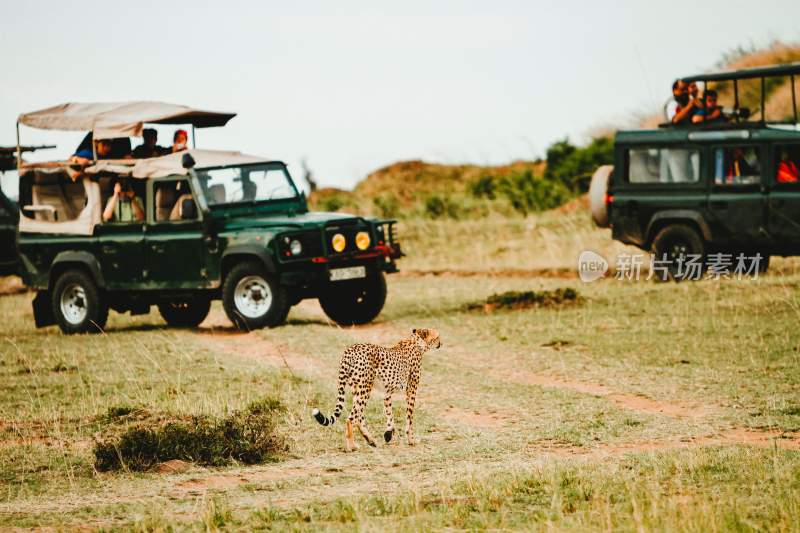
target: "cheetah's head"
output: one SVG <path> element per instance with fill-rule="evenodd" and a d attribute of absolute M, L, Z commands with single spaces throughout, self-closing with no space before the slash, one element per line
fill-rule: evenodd
<path fill-rule="evenodd" d="M 439 333 L 434 329 L 420 328 L 418 329 L 413 329 L 412 333 L 424 341 L 429 348 L 437 348 L 437 349 L 441 347 L 441 342 Z"/>

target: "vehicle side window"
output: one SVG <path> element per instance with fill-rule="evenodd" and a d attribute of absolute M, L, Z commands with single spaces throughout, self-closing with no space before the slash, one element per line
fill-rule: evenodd
<path fill-rule="evenodd" d="M 800 168 L 800 144 L 794 144 L 790 145 L 776 145 L 774 157 L 775 165 L 775 183 L 778 188 L 786 188 L 795 189 L 800 188 L 800 176 L 798 171 Z"/>
<path fill-rule="evenodd" d="M 628 150 L 628 183 L 644 184 L 695 183 L 699 181 L 699 172 L 700 154 L 698 150 L 681 148 L 643 148 Z"/>
<path fill-rule="evenodd" d="M 760 183 L 761 165 L 758 148 L 751 146 L 732 146 L 721 148 L 715 148 L 713 154 L 714 184 L 725 186 L 751 185 Z"/>
<path fill-rule="evenodd" d="M 197 208 L 187 180 L 178 180 L 160 183 L 155 184 L 154 211 L 154 218 L 156 222 L 165 222 L 187 220 L 198 220 L 198 215 Z"/>

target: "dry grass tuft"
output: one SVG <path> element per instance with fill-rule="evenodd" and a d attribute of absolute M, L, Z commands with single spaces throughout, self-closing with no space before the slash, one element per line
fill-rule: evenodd
<path fill-rule="evenodd" d="M 484 301 L 467 304 L 467 309 L 472 311 L 479 310 L 486 312 L 491 312 L 497 310 L 519 310 L 537 307 L 559 307 L 578 303 L 582 300 L 575 289 L 567 287 L 552 290 L 530 291 L 510 291 L 493 294 Z"/>
<path fill-rule="evenodd" d="M 129 428 L 119 436 L 115 436 L 96 443 L 94 448 L 95 466 L 99 471 L 126 469 L 136 471 L 145 471 L 162 462 L 178 459 L 208 466 L 220 466 L 234 462 L 253 464 L 277 459 L 280 452 L 285 450 L 284 440 L 276 433 L 276 413 L 284 409 L 279 401 L 269 398 L 250 405 L 246 410 L 236 412 L 226 417 L 193 416 L 182 419 L 175 419 L 154 425 L 138 424 Z M 109 414 L 127 416 L 137 411 L 129 408 L 111 409 Z"/>

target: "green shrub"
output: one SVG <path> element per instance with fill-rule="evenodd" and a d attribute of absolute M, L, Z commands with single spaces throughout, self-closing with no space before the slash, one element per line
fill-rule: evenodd
<path fill-rule="evenodd" d="M 436 194 L 425 197 L 423 204 L 424 215 L 433 219 L 447 218 L 456 219 L 462 218 L 463 210 L 462 206 L 451 196 L 441 196 Z"/>
<path fill-rule="evenodd" d="M 395 217 L 399 214 L 400 206 L 399 202 L 395 196 L 391 194 L 385 194 L 387 195 L 377 196 L 373 200 L 373 204 L 379 216 L 386 218 L 391 218 Z"/>
<path fill-rule="evenodd" d="M 333 212 L 337 211 L 346 205 L 346 201 L 342 198 L 338 196 L 330 196 L 325 198 L 324 198 L 319 201 L 319 209 L 323 211 Z"/>
<path fill-rule="evenodd" d="M 577 147 L 571 144 L 567 139 L 552 144 L 547 151 L 547 163 L 544 174 L 546 180 L 558 183 L 573 193 L 587 192 L 591 177 L 598 166 L 613 163 L 613 138 L 609 136 L 601 136 L 593 139 L 587 147 Z"/>
<path fill-rule="evenodd" d="M 235 412 L 223 419 L 204 416 L 193 416 L 186 419 L 174 419 L 161 423 L 143 424 L 131 427 L 120 435 L 96 443 L 94 450 L 96 468 L 100 471 L 115 470 L 125 468 L 136 471 L 146 470 L 161 462 L 176 459 L 194 462 L 201 465 L 219 466 L 233 462 L 252 464 L 276 459 L 280 451 L 285 449 L 284 441 L 276 432 L 276 413 L 283 409 L 281 403 L 273 399 L 266 399 L 252 404 L 245 410 Z"/>

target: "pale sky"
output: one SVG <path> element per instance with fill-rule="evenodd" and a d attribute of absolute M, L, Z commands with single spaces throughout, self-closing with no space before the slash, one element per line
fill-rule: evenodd
<path fill-rule="evenodd" d="M 68 101 L 156 100 L 240 113 L 225 128 L 198 130 L 198 147 L 232 149 L 287 161 L 298 182 L 302 176 L 300 161 L 305 156 L 321 185 L 349 188 L 373 170 L 399 160 L 422 159 L 433 162 L 494 164 L 543 156 L 548 144 L 566 136 L 581 142 L 593 128 L 631 123 L 633 114 L 658 110 L 669 96 L 673 78 L 711 69 L 723 53 L 739 45 L 764 45 L 773 40 L 800 42 L 800 2 L 796 0 L 752 1 L 626 1 L 414 2 L 239 2 L 230 0 L 223 2 L 40 2 L 2 2 L 0 45 L 3 57 L 0 87 L 0 145 L 14 145 L 17 115 Z M 72 153 L 81 136 L 22 128 L 23 144 L 56 142 L 59 149 L 41 153 L 36 159 L 66 157 Z M 169 144 L 170 127 L 161 135 L 160 144 Z"/>

